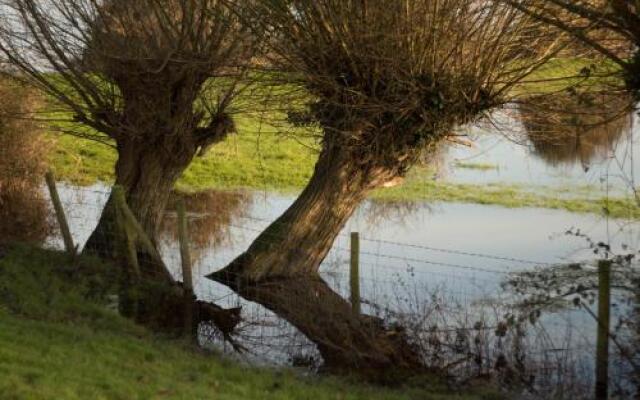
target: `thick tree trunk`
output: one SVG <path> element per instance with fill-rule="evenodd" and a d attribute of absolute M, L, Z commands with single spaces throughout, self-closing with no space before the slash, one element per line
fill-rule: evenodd
<path fill-rule="evenodd" d="M 210 279 L 225 282 L 235 279 L 250 282 L 256 282 L 266 279 L 289 277 L 316 273 L 341 230 L 358 206 L 370 191 L 397 177 L 393 170 L 382 167 L 361 166 L 351 154 L 341 151 L 337 146 L 323 149 L 317 164 L 314 174 L 306 188 L 288 210 L 265 230 L 252 244 L 247 251 L 222 270 L 210 275 Z"/>
<path fill-rule="evenodd" d="M 254 285 L 235 286 L 235 282 L 227 282 L 230 286 L 246 299 L 256 302 L 271 310 L 294 326 L 308 338 L 316 344 L 324 360 L 323 368 L 329 372 L 336 373 L 345 371 L 356 372 L 362 377 L 376 382 L 393 384 L 403 382 L 403 378 L 424 373 L 425 368 L 417 349 L 411 345 L 401 327 L 386 327 L 383 321 L 373 317 L 353 313 L 350 303 L 338 295 L 315 273 L 309 276 L 265 281 Z"/>
<path fill-rule="evenodd" d="M 385 328 L 382 321 L 363 315 L 354 314 L 350 304 L 330 289 L 318 274 L 318 269 L 345 224 L 370 191 L 398 177 L 402 169 L 397 165 L 390 168 L 374 162 L 360 163 L 357 156 L 336 146 L 323 149 L 310 182 L 292 206 L 254 241 L 247 251 L 222 270 L 207 277 L 228 286 L 245 298 L 263 305 L 291 323 L 317 345 L 324 359 L 326 368 L 332 371 L 346 370 L 355 371 L 373 380 L 393 379 L 388 368 L 403 376 L 425 372 L 419 355 L 400 331 Z"/>
<path fill-rule="evenodd" d="M 226 285 L 247 299 L 262 304 L 291 323 L 317 345 L 329 370 L 346 370 L 359 373 L 373 380 L 393 379 L 390 369 L 403 376 L 425 372 L 419 354 L 411 345 L 401 330 L 387 329 L 381 321 L 365 315 L 354 314 L 350 304 L 333 291 L 319 278 L 318 269 L 347 221 L 369 192 L 403 175 L 408 160 L 379 160 L 358 152 L 358 147 L 350 148 L 325 144 L 310 182 L 292 206 L 257 238 L 246 251 L 225 268 L 207 277 Z"/>
<path fill-rule="evenodd" d="M 118 153 L 119 157 L 116 166 L 116 183 L 124 188 L 128 205 L 151 240 L 156 244 L 156 239 L 170 194 L 176 181 L 187 167 L 195 154 L 195 149 L 192 154 L 172 154 L 163 148 L 152 143 L 146 143 L 140 139 L 133 139 L 118 145 Z M 85 247 L 85 252 L 93 253 L 104 258 L 111 258 L 114 254 L 118 238 L 116 237 L 115 216 L 112 197 L 110 196 L 96 228 L 90 237 Z M 164 275 L 162 271 L 156 269 L 161 266 L 145 265 L 146 269 L 142 271 L 144 275 L 153 276 Z M 144 253 L 140 262 L 144 264 Z"/>
<path fill-rule="evenodd" d="M 168 152 L 162 147 L 136 140 L 132 140 L 118 145 L 119 157 L 116 166 L 116 183 L 124 188 L 129 207 L 151 240 L 155 243 L 169 197 L 176 181 L 190 163 L 196 152 Z M 184 289 L 180 283 L 173 282 L 164 267 L 153 261 L 153 257 L 147 256 L 142 247 L 138 247 L 138 257 L 142 275 L 140 282 L 127 279 L 123 285 L 123 289 L 130 288 L 134 296 L 129 298 L 130 293 L 123 293 L 123 313 L 148 327 L 169 332 L 184 333 Z M 97 227 L 92 234 L 85 247 L 85 251 L 113 260 L 118 241 L 115 217 L 112 195 L 104 209 Z M 191 307 L 194 324 L 213 322 L 229 340 L 235 327 L 240 321 L 240 309 L 223 309 L 212 303 L 198 301 L 194 296 Z"/>

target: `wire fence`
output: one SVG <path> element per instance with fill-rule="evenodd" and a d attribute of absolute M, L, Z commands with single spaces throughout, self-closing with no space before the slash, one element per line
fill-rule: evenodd
<path fill-rule="evenodd" d="M 504 375 L 515 374 L 540 395 L 558 388 L 546 384 L 563 380 L 563 384 L 583 389 L 589 385 L 593 373 L 599 322 L 582 307 L 596 313 L 599 270 L 596 262 L 560 264 L 509 255 L 489 254 L 465 249 L 447 248 L 375 238 L 364 233 L 360 238 L 362 246 L 358 253 L 358 304 L 368 322 L 360 325 L 359 330 L 369 330 L 365 337 L 376 337 L 383 325 L 386 332 L 397 330 L 428 365 L 441 368 L 463 380 L 489 373 Z M 322 357 L 317 345 L 345 345 L 349 340 L 336 339 L 332 330 L 340 319 L 351 318 L 353 283 L 351 236 L 348 231 L 339 233 L 319 271 L 324 281 L 270 289 L 255 288 L 255 297 L 248 297 L 205 277 L 229 264 L 252 243 L 271 245 L 283 237 L 265 231 L 277 215 L 254 215 L 251 196 L 243 192 L 202 194 L 192 199 L 185 196 L 187 233 L 180 231 L 179 202 L 170 198 L 156 237 L 148 238 L 160 250 L 156 255 L 149 248 L 144 259 L 132 246 L 138 246 L 149 227 L 144 221 L 122 222 L 128 218 L 116 210 L 115 224 L 103 224 L 108 203 L 115 201 L 111 189 L 103 186 L 83 188 L 57 184 L 60 200 L 73 242 L 73 251 L 78 252 L 89 246 L 104 252 L 119 252 L 127 264 L 136 264 L 132 273 L 141 277 L 169 275 L 173 281 L 187 282 L 184 266 L 185 244 L 190 255 L 191 288 L 199 300 L 226 309 L 241 308 L 241 319 L 234 327 L 232 338 L 214 324 L 199 325 L 199 339 L 202 345 L 242 350 L 243 357 L 252 362 L 268 362 L 317 368 Z M 633 263 L 613 263 L 611 271 L 613 301 L 616 306 L 608 335 L 614 336 L 619 346 L 612 350 L 612 387 L 618 391 L 631 390 L 629 371 L 636 373 L 638 337 L 633 330 L 637 328 L 637 308 L 630 287 L 638 282 L 638 271 Z M 46 238 L 46 246 L 62 249 L 69 244 L 58 233 Z M 290 227 L 284 226 L 279 235 L 286 235 Z M 134 207 L 137 199 L 128 198 L 129 206 Z M 354 332 L 342 332 L 345 337 L 353 336 Z"/>

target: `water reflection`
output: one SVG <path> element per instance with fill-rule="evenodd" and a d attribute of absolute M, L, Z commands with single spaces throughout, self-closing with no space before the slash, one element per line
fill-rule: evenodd
<path fill-rule="evenodd" d="M 351 304 L 331 288 L 321 277 L 317 275 L 288 279 L 280 279 L 258 284 L 238 284 L 231 278 L 219 282 L 231 287 L 245 299 L 259 304 L 286 320 L 314 343 L 323 359 L 323 369 L 335 371 L 359 371 L 362 375 L 378 381 L 390 380 L 404 374 L 417 375 L 423 370 L 424 364 L 415 346 L 410 344 L 403 328 L 399 326 L 387 326 L 384 320 L 368 315 L 354 312 Z M 395 373 L 389 374 L 390 367 Z"/>
<path fill-rule="evenodd" d="M 232 244 L 233 238 L 229 227 L 235 219 L 247 215 L 251 205 L 253 196 L 249 191 L 205 191 L 196 193 L 182 194 L 173 194 L 169 201 L 165 218 L 162 225 L 161 236 L 164 241 L 178 241 L 177 221 L 175 209 L 177 200 L 182 199 L 185 203 L 189 228 L 189 238 L 191 245 L 193 257 L 197 259 L 203 256 L 203 252 Z"/>
<path fill-rule="evenodd" d="M 469 127 L 465 131 L 473 141 L 473 146 L 452 146 L 448 148 L 447 165 L 449 166 L 445 180 L 449 182 L 479 185 L 488 184 L 513 184 L 534 190 L 560 189 L 564 192 L 570 191 L 579 196 L 591 195 L 604 197 L 608 193 L 618 196 L 628 194 L 635 172 L 640 168 L 640 141 L 638 137 L 640 130 L 637 111 L 631 111 L 623 99 L 616 100 L 615 96 L 610 95 L 612 106 L 588 107 L 578 110 L 578 118 L 588 113 L 596 114 L 591 119 L 603 124 L 590 127 L 589 122 L 572 121 L 570 114 L 572 98 L 566 94 L 555 94 L 551 96 L 533 98 L 533 102 L 518 108 L 528 108 L 529 116 L 525 118 L 518 109 L 501 110 L 492 115 L 491 124 Z M 561 100 L 554 101 L 553 96 L 570 97 L 564 106 Z M 550 121 L 560 124 L 553 127 Z M 483 165 L 487 168 L 473 168 Z M 610 115 L 611 121 L 605 120 Z M 606 100 L 598 100 L 601 104 Z"/>
<path fill-rule="evenodd" d="M 527 137 L 532 144 L 534 154 L 553 166 L 565 164 L 579 164 L 587 172 L 592 162 L 604 159 L 609 156 L 623 134 L 630 129 L 633 117 L 630 112 L 632 102 L 628 96 L 602 93 L 590 93 L 564 92 L 551 95 L 543 95 L 527 99 L 520 107 L 520 117 L 525 128 Z"/>
<path fill-rule="evenodd" d="M 391 223 L 400 225 L 404 224 L 422 208 L 422 205 L 418 203 L 410 201 L 392 201 L 372 199 L 363 206 L 360 211 L 363 213 L 368 225 L 373 226 L 387 224 Z"/>

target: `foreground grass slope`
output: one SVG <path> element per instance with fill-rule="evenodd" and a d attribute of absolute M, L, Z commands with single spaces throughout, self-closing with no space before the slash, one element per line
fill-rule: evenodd
<path fill-rule="evenodd" d="M 238 399 L 418 399 L 465 400 L 498 398 L 493 392 L 479 392 L 472 394 L 454 394 L 439 385 L 421 383 L 422 388 L 384 389 L 364 386 L 328 378 L 304 378 L 291 371 L 256 369 L 242 366 L 218 356 L 197 351 L 183 342 L 159 337 L 120 317 L 107 306 L 113 289 L 109 283 L 114 279 L 113 268 L 92 259 L 80 258 L 72 261 L 63 254 L 19 246 L 0 249 L 0 399 L 62 399 L 66 400 L 103 399 Z"/>

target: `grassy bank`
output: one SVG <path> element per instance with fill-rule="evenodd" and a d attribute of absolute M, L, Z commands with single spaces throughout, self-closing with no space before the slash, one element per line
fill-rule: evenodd
<path fill-rule="evenodd" d="M 245 367 L 215 355 L 199 352 L 182 342 L 159 337 L 120 317 L 108 306 L 113 267 L 91 259 L 81 258 L 71 261 L 63 254 L 19 246 L 0 249 L 0 399 L 190 399 L 398 399 L 466 400 L 498 398 L 494 393 L 486 391 L 469 394 L 454 394 L 437 384 L 395 390 L 369 387 L 332 378 L 302 377 L 294 372 Z"/>

